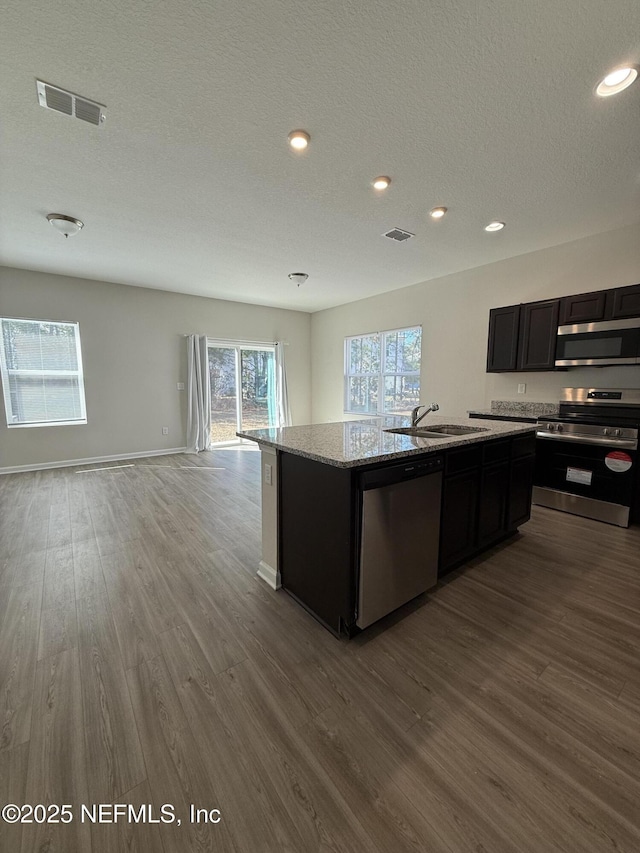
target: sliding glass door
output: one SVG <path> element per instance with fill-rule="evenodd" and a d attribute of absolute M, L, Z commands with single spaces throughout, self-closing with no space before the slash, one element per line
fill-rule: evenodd
<path fill-rule="evenodd" d="M 210 341 L 208 346 L 211 399 L 211 435 L 213 444 L 238 442 L 237 431 L 275 426 L 276 399 L 275 394 L 275 355 L 273 346 L 226 341 Z"/>

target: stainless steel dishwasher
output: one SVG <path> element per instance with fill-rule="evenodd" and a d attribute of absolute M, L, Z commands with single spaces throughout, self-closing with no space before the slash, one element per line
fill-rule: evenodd
<path fill-rule="evenodd" d="M 359 628 L 365 628 L 437 583 L 443 458 L 441 454 L 417 461 L 407 461 L 362 473 L 359 482 L 361 497 L 361 529 L 357 616 L 356 623 Z"/>

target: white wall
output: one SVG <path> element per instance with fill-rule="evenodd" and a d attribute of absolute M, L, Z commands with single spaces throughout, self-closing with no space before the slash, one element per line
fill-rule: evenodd
<path fill-rule="evenodd" d="M 350 335 L 423 324 L 421 385 L 423 402 L 438 401 L 444 415 L 464 414 L 468 409 L 488 407 L 492 399 L 557 402 L 563 387 L 601 386 L 608 387 L 640 387 L 640 367 L 579 368 L 564 372 L 538 373 L 489 374 L 485 373 L 489 308 L 571 294 L 640 283 L 640 225 L 633 226 L 524 255 L 312 314 L 312 418 L 315 423 L 343 419 L 343 356 L 344 338 Z M 524 382 L 527 386 L 526 395 L 517 395 L 517 384 Z"/>
<path fill-rule="evenodd" d="M 86 425 L 7 429 L 3 408 L 0 417 L 0 468 L 184 447 L 186 443 L 186 391 L 177 391 L 177 382 L 186 380 L 186 333 L 199 333 L 218 338 L 261 341 L 288 340 L 286 352 L 293 422 L 308 423 L 310 418 L 310 314 L 49 274 L 0 267 L 0 316 L 75 321 L 80 323 L 88 420 Z M 169 426 L 169 436 L 162 436 L 162 426 Z"/>

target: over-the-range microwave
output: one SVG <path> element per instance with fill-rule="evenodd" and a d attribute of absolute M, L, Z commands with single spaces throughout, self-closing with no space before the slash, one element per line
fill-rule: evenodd
<path fill-rule="evenodd" d="M 625 365 L 640 364 L 640 318 L 596 322 L 581 324 L 559 326 L 558 332 L 555 363 L 557 367 Z"/>

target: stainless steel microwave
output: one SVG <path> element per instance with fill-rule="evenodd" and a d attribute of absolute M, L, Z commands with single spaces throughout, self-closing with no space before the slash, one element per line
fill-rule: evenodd
<path fill-rule="evenodd" d="M 559 326 L 558 331 L 555 363 L 557 367 L 624 365 L 640 364 L 640 318 L 628 319 Z"/>

